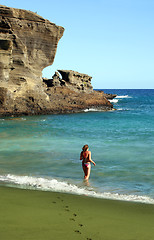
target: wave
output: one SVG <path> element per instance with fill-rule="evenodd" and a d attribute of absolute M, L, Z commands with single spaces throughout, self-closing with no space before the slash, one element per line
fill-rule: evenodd
<path fill-rule="evenodd" d="M 114 97 L 119 99 L 120 98 L 133 98 L 131 96 L 125 95 L 120 95 L 122 96 L 118 96 Z"/>
<path fill-rule="evenodd" d="M 101 111 L 101 110 L 93 108 L 88 108 L 90 109 L 85 109 L 84 112 L 92 112 Z"/>
<path fill-rule="evenodd" d="M 117 99 L 108 100 L 112 103 L 116 103 L 120 100 Z"/>
<path fill-rule="evenodd" d="M 151 198 L 146 196 L 129 195 L 116 193 L 104 192 L 103 193 L 97 192 L 92 189 L 84 187 L 80 187 L 69 183 L 64 181 L 60 181 L 56 179 L 51 179 L 39 177 L 21 176 L 13 175 L 9 174 L 7 175 L 0 175 L 0 181 L 7 184 L 7 185 L 11 185 L 11 184 L 21 188 L 41 190 L 47 191 L 58 192 L 62 192 L 74 194 L 79 195 L 85 195 L 91 197 L 107 199 L 118 200 L 127 201 L 140 202 L 145 203 L 154 204 L 154 199 Z"/>
<path fill-rule="evenodd" d="M 0 121 L 26 121 L 28 119 L 21 117 L 8 117 L 10 118 L 0 119 Z"/>
<path fill-rule="evenodd" d="M 87 112 L 104 112 L 104 110 L 95 108 L 88 108 L 90 109 L 85 109 L 82 111 Z M 110 109 L 112 110 L 108 110 L 108 112 L 111 111 L 111 112 L 116 110 L 114 109 Z"/>
<path fill-rule="evenodd" d="M 137 109 L 129 108 L 118 108 L 115 110 L 120 111 L 133 111 Z"/>
<path fill-rule="evenodd" d="M 122 96 L 117 96 L 113 99 L 109 100 L 111 99 L 108 100 L 112 103 L 118 103 L 119 100 L 127 98 L 133 98 L 127 95 L 120 95 Z"/>

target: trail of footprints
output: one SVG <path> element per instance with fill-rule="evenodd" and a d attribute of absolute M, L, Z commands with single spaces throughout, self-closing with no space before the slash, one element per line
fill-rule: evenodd
<path fill-rule="evenodd" d="M 69 220 L 72 221 L 76 223 L 76 220 L 77 214 L 75 213 L 72 214 L 70 208 L 69 210 L 69 206 L 67 204 L 66 206 L 65 204 L 64 209 L 66 212 L 70 212 L 71 216 L 70 218 L 69 216 Z M 73 231 L 78 234 L 82 234 L 81 228 L 84 226 L 82 223 L 77 223 L 77 226 L 80 228 L 75 230 Z M 62 200 L 61 197 L 57 196 L 59 197 L 56 198 L 62 202 L 64 202 L 63 198 Z M 87 238 L 84 239 L 89 240 L 94 240 L 91 238 L 85 237 Z M 54 204 L 56 204 L 56 201 L 51 202 Z"/>

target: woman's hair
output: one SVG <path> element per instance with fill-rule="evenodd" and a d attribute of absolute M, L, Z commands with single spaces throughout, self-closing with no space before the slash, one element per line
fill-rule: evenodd
<path fill-rule="evenodd" d="M 90 147 L 88 145 L 84 145 L 82 149 L 84 153 L 86 151 L 88 151 L 86 150 Z"/>

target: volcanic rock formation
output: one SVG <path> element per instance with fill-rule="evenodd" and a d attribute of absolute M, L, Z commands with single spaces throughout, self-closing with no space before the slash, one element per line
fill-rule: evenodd
<path fill-rule="evenodd" d="M 113 106 L 103 95 L 100 101 L 100 93 L 94 93 L 91 84 L 91 79 L 88 75 L 82 74 L 72 71 L 59 70 L 62 76 L 62 80 L 59 76 L 57 72 L 51 82 L 51 86 L 45 84 L 42 79 L 42 70 L 53 63 L 58 43 L 61 37 L 63 36 L 64 28 L 56 25 L 36 14 L 30 11 L 11 8 L 0 5 L 0 115 L 4 115 L 43 114 L 76 111 L 92 106 L 101 107 L 104 109 L 111 109 Z M 76 91 L 80 92 L 84 92 L 87 94 L 82 96 L 82 102 L 79 92 L 77 95 Z M 84 101 L 86 95 L 88 100 Z M 93 97 L 89 96 L 93 93 Z"/>
<path fill-rule="evenodd" d="M 72 90 L 78 92 L 84 92 L 89 93 L 93 92 L 93 88 L 91 84 L 91 81 L 92 77 L 87 75 L 88 74 L 83 74 L 75 71 L 69 70 L 58 70 L 58 72 L 54 72 L 56 73 L 53 75 L 52 79 L 46 79 L 42 80 L 47 84 L 48 87 L 60 86 L 64 86 L 67 87 Z M 62 77 L 60 77 L 59 73 L 60 73 Z"/>
<path fill-rule="evenodd" d="M 33 105 L 33 100 L 38 101 L 38 109 L 49 107 L 50 103 L 49 99 L 44 90 L 42 82 L 42 70 L 53 63 L 56 52 L 58 42 L 62 36 L 65 29 L 56 25 L 44 19 L 38 15 L 32 12 L 24 10 L 11 8 L 0 6 L 0 88 L 1 88 L 0 92 L 3 92 L 0 103 L 4 107 L 2 111 L 11 112 L 15 112 L 17 111 L 22 112 L 27 111 L 27 107 Z"/>

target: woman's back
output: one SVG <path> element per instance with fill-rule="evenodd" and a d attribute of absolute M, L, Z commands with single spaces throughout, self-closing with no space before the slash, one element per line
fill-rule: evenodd
<path fill-rule="evenodd" d="M 83 162 L 85 163 L 89 162 L 89 151 L 83 151 L 82 156 L 83 154 Z"/>

